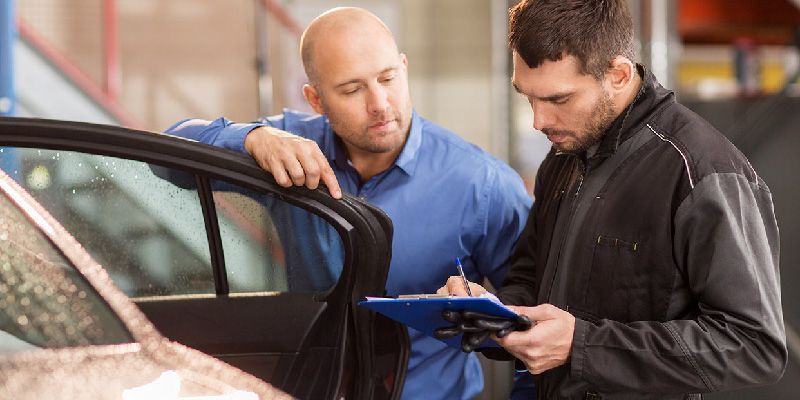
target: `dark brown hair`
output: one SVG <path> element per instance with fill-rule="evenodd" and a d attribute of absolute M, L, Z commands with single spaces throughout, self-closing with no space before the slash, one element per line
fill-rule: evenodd
<path fill-rule="evenodd" d="M 530 68 L 536 68 L 546 60 L 557 61 L 566 55 L 572 55 L 580 61 L 581 72 L 600 79 L 616 56 L 624 56 L 634 61 L 633 23 L 625 0 L 523 0 L 509 11 L 509 48 L 517 53 Z"/>

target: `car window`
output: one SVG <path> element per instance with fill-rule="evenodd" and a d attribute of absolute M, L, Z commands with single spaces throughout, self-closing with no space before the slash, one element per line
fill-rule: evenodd
<path fill-rule="evenodd" d="M 0 195 L 0 353 L 9 353 L 37 348 L 57 348 L 107 344 L 128 343 L 134 341 L 117 316 L 63 255 L 5 196 Z"/>
<path fill-rule="evenodd" d="M 109 273 L 120 288 L 133 299 L 190 294 L 215 294 L 215 284 L 205 223 L 194 175 L 180 170 L 128 159 L 72 151 L 16 148 L 21 167 L 18 180 L 86 249 Z M 278 198 L 219 180 L 210 180 L 223 248 L 228 285 L 231 293 L 275 292 L 320 292 L 332 288 L 339 278 L 344 262 L 342 242 L 338 232 L 323 218 Z"/>
<path fill-rule="evenodd" d="M 179 186 L 155 176 L 148 163 L 112 157 L 69 151 L 17 148 L 21 168 L 17 179 L 86 249 L 108 272 L 119 287 L 131 297 L 183 294 L 212 294 L 215 289 L 204 220 L 193 176 L 176 170 L 174 175 L 182 179 Z"/>
<path fill-rule="evenodd" d="M 231 293 L 284 291 L 299 292 L 315 292 L 330 289 L 338 280 L 344 263 L 342 242 L 338 233 L 329 223 L 319 216 L 270 195 L 249 190 L 217 180 L 212 180 L 213 194 L 217 212 L 225 258 L 227 277 Z"/>

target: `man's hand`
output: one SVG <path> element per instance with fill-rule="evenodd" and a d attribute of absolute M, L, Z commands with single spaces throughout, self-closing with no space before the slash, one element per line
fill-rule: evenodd
<path fill-rule="evenodd" d="M 538 374 L 564 364 L 570 358 L 572 343 L 575 327 L 575 317 L 566 311 L 549 304 L 544 304 L 534 307 L 526 307 L 508 306 L 519 314 L 526 316 L 536 323 L 530 330 L 519 332 L 513 332 L 503 338 L 493 338 L 510 353 L 523 362 L 531 373 Z"/>
<path fill-rule="evenodd" d="M 313 141 L 289 133 L 275 128 L 263 126 L 250 131 L 245 139 L 244 146 L 246 150 L 263 169 L 271 173 L 278 184 L 284 187 L 289 187 L 293 184 L 297 186 L 305 186 L 311 189 L 316 189 L 321 181 L 327 186 L 331 196 L 338 199 L 342 197 L 342 193 L 332 168 L 317 144 Z"/>
<path fill-rule="evenodd" d="M 461 277 L 459 276 L 451 276 L 447 279 L 446 285 L 438 289 L 436 293 L 439 294 L 448 294 L 458 296 L 468 296 Z M 488 291 L 477 283 L 469 282 L 471 294 L 474 298 Z"/>

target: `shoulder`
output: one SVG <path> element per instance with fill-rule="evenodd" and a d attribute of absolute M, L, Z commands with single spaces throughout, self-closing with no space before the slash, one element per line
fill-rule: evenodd
<path fill-rule="evenodd" d="M 437 181 L 445 182 L 449 194 L 469 199 L 475 208 L 473 212 L 469 214 L 474 216 L 475 223 L 495 223 L 503 226 L 513 221 L 524 220 L 531 206 L 532 200 L 519 174 L 506 163 L 498 159 L 476 145 L 465 140 L 453 132 L 426 120 L 419 118 L 424 125 L 421 132 L 422 140 L 417 168 L 424 168 L 424 175 Z"/>
<path fill-rule="evenodd" d="M 425 158 L 440 162 L 455 173 L 474 175 L 477 171 L 484 175 L 492 175 L 504 178 L 520 179 L 518 174 L 506 163 L 498 159 L 478 146 L 464 139 L 452 131 L 420 117 L 419 120 L 422 124 L 422 148 L 425 153 Z"/>
<path fill-rule="evenodd" d="M 746 157 L 720 132 L 703 118 L 679 103 L 674 104 L 656 114 L 646 127 L 672 148 L 676 157 L 680 156 L 687 169 L 693 183 L 699 182 L 709 175 L 720 174 L 735 174 L 740 175 L 752 183 L 762 185 L 757 174 Z"/>

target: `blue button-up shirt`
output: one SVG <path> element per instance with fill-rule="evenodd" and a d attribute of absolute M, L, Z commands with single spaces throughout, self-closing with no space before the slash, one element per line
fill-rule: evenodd
<path fill-rule="evenodd" d="M 252 124 L 237 124 L 223 118 L 204 124 L 177 124 L 166 132 L 245 153 L 244 138 L 256 126 L 269 125 L 315 141 L 330 162 L 343 191 L 359 197 L 384 210 L 392 219 L 394 227 L 392 257 L 386 289 L 389 295 L 421 293 L 434 293 L 452 275 L 457 274 L 453 259 L 460 257 L 469 281 L 480 282 L 487 277 L 497 288 L 501 284 L 512 249 L 524 225 L 532 202 L 518 174 L 507 165 L 449 131 L 413 114 L 409 136 L 401 153 L 390 168 L 362 183 L 360 176 L 350 163 L 340 138 L 335 135 L 326 117 L 286 110 L 283 114 Z M 483 390 L 483 378 L 478 361 L 474 354 L 466 354 L 409 328 L 411 351 L 403 394 L 403 399 L 471 399 Z"/>

